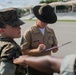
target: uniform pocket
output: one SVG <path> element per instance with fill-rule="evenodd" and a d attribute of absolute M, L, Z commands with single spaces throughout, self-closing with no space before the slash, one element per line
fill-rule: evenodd
<path fill-rule="evenodd" d="M 50 46 L 53 44 L 53 38 L 51 36 L 49 39 L 48 37 L 48 42 Z"/>

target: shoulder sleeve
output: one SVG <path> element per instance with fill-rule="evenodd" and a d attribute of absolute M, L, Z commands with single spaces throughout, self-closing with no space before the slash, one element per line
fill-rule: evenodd
<path fill-rule="evenodd" d="M 23 37 L 22 35 L 21 43 L 21 47 L 22 51 L 24 49 L 29 49 L 30 47 L 31 38 L 31 34 L 30 30 L 26 31 L 25 30 Z"/>
<path fill-rule="evenodd" d="M 16 47 L 11 43 L 7 43 L 7 44 L 3 46 L 5 46 L 2 51 L 1 54 L 1 60 L 6 61 L 12 61 L 13 58 L 16 51 Z"/>

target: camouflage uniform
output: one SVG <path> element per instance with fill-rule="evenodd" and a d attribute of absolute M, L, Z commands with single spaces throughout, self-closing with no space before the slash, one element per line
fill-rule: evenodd
<path fill-rule="evenodd" d="M 13 59 L 20 56 L 21 54 L 22 56 L 21 50 L 20 52 L 21 49 L 17 43 L 11 38 L 9 38 L 3 37 L 1 34 L 0 39 L 0 75 L 25 75 L 25 67 L 18 65 L 13 64 Z M 16 27 L 21 25 L 25 23 L 24 22 L 20 20 L 18 15 L 17 10 L 16 8 L 6 8 L 8 9 L 4 9 L 0 10 L 0 28 L 5 28 L 6 25 L 9 25 L 13 27 Z"/>
<path fill-rule="evenodd" d="M 13 61 L 13 59 L 21 55 L 22 55 L 20 49 L 20 48 L 17 44 L 13 39 L 5 38 L 0 37 L 0 46 L 1 56 L 0 60 L 1 58 L 1 62 L 5 62 L 6 65 L 8 61 L 9 64 L 11 64 L 12 70 L 11 72 L 11 70 L 10 68 L 11 73 L 13 71 L 15 71 L 15 74 L 12 75 L 25 75 L 25 68 L 23 66 L 15 65 L 14 65 L 12 61 Z M 4 69 L 7 69 L 4 75 L 7 75 L 9 74 L 8 70 L 7 64 L 6 66 L 2 65 L 3 67 L 7 67 L 7 68 Z M 1 70 L 4 68 L 1 67 L 0 66 L 0 70 L 1 74 L 3 71 Z M 2 72 L 1 72 L 1 71 L 2 71 Z M 8 73 L 8 74 L 7 74 L 7 73 Z"/>

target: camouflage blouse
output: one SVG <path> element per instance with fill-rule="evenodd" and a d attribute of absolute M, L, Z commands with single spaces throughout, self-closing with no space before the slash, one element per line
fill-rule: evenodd
<path fill-rule="evenodd" d="M 13 39 L 0 37 L 0 61 L 12 63 L 13 65 L 13 59 L 20 56 L 21 54 L 22 56 L 21 49 L 19 46 Z M 16 68 L 15 75 L 25 75 L 25 67 L 18 65 L 16 65 Z"/>

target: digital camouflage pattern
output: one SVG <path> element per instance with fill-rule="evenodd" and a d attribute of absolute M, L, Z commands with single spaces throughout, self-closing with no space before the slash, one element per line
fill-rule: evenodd
<path fill-rule="evenodd" d="M 3 28 L 4 26 L 5 25 L 7 24 L 14 27 L 19 26 L 25 23 L 23 21 L 19 19 L 19 14 L 18 16 L 17 8 L 6 8 L 1 10 L 0 11 L 0 28 Z M 3 25 L 3 24 L 4 24 L 4 25 Z"/>
<path fill-rule="evenodd" d="M 20 52 L 20 47 L 18 45 L 13 39 L 8 38 L 4 38 L 0 37 L 0 53 L 1 51 L 0 56 L 0 61 L 9 62 L 13 64 L 13 59 L 20 56 L 21 54 L 22 56 L 21 50 Z M 19 65 L 15 65 L 17 66 L 15 73 L 15 75 L 25 75 L 25 67 Z"/>

